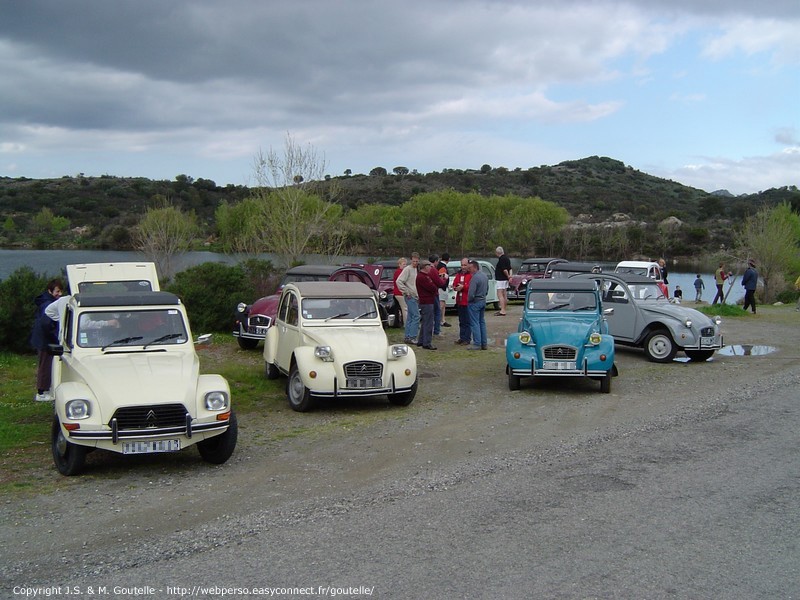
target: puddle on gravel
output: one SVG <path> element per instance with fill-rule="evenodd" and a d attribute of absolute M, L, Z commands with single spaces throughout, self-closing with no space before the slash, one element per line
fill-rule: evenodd
<path fill-rule="evenodd" d="M 765 345 L 730 345 L 718 350 L 717 353 L 727 356 L 761 356 L 770 354 L 777 351 L 776 347 Z"/>

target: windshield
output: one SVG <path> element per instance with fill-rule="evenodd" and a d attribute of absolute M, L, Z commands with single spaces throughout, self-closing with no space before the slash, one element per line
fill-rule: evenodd
<path fill-rule="evenodd" d="M 303 298 L 302 303 L 302 314 L 304 319 L 326 321 L 341 319 L 357 319 L 378 318 L 378 313 L 374 298 Z"/>
<path fill-rule="evenodd" d="M 527 299 L 527 310 L 537 310 L 552 312 L 591 312 L 596 310 L 597 306 L 596 296 L 594 291 L 582 291 L 566 292 L 554 291 L 550 292 L 542 291 L 532 292 Z"/>
<path fill-rule="evenodd" d="M 628 302 L 631 297 L 637 301 L 652 300 L 667 300 L 659 286 L 655 282 L 651 283 L 644 283 L 630 284 L 626 286 L 613 282 L 605 282 L 603 293 L 604 302 Z"/>
<path fill-rule="evenodd" d="M 98 347 L 102 348 L 122 346 L 169 345 L 186 343 L 188 335 L 181 312 L 174 309 L 153 309 L 155 310 L 83 312 L 78 322 L 77 339 L 78 346 L 89 348 Z"/>

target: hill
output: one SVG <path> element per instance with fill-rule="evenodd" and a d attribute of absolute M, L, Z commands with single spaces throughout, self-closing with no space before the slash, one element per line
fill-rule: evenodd
<path fill-rule="evenodd" d="M 477 170 L 449 170 L 422 174 L 397 166 L 391 174 L 381 167 L 368 174 L 327 177 L 321 184 L 325 195 L 335 184 L 339 191 L 334 199 L 349 209 L 374 202 L 398 206 L 417 194 L 445 189 L 489 195 L 513 194 L 523 197 L 537 197 L 563 206 L 578 224 L 616 223 L 630 219 L 645 226 L 654 226 L 671 217 L 678 220 L 686 232 L 686 244 L 709 249 L 729 240 L 730 227 L 761 206 L 789 202 L 800 213 L 800 191 L 795 187 L 773 189 L 757 194 L 734 197 L 723 192 L 709 193 L 641 172 L 611 158 L 595 156 L 549 166 L 510 169 L 485 165 Z M 130 248 L 130 230 L 147 207 L 166 198 L 185 211 L 194 211 L 209 237 L 214 234 L 214 211 L 221 202 L 235 203 L 248 196 L 250 190 L 244 186 L 218 186 L 211 180 L 179 175 L 172 181 L 106 176 L 94 178 L 80 176 L 46 180 L 0 177 L 0 245 L 7 247 L 22 246 L 77 246 L 114 249 Z"/>

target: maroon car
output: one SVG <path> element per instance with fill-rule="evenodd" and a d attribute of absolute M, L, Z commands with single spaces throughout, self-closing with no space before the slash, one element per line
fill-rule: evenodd
<path fill-rule="evenodd" d="M 510 299 L 525 299 L 527 287 L 529 281 L 533 279 L 539 279 L 549 277 L 549 271 L 553 265 L 560 263 L 567 262 L 565 259 L 555 258 L 547 257 L 549 258 L 529 258 L 524 260 L 517 271 L 511 277 L 507 291 L 507 297 Z"/>
<path fill-rule="evenodd" d="M 242 349 L 255 349 L 264 338 L 276 315 L 281 291 L 285 283 L 308 281 L 355 281 L 363 283 L 377 292 L 383 267 L 379 265 L 349 266 L 343 267 L 332 265 L 301 265 L 288 270 L 282 279 L 275 294 L 260 298 L 249 305 L 243 302 L 237 305 L 233 333 Z M 381 317 L 386 322 L 385 312 Z"/>

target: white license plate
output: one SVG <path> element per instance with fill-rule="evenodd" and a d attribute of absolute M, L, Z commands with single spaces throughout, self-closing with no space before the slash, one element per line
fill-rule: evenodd
<path fill-rule="evenodd" d="M 172 452 L 180 450 L 180 440 L 175 439 L 169 440 L 138 441 L 128 442 L 123 442 L 123 454 L 140 454 L 155 453 Z"/>
<path fill-rule="evenodd" d="M 255 334 L 257 335 L 266 336 L 267 331 L 269 327 L 261 326 L 256 326 L 255 329 Z"/>
<path fill-rule="evenodd" d="M 576 362 L 558 361 L 544 361 L 543 366 L 544 370 L 576 370 Z"/>
<path fill-rule="evenodd" d="M 711 337 L 701 337 L 700 342 L 701 347 L 706 346 L 713 346 L 715 342 L 715 338 Z"/>
<path fill-rule="evenodd" d="M 347 378 L 347 387 L 350 388 L 360 389 L 367 388 L 378 388 L 382 387 L 382 378 Z"/>

